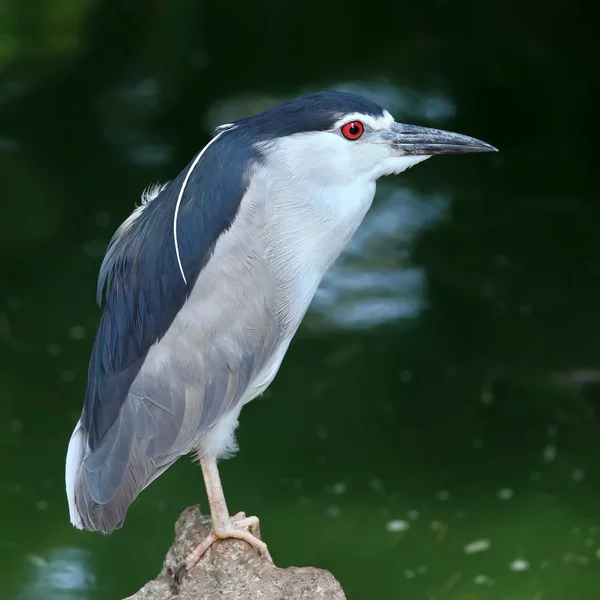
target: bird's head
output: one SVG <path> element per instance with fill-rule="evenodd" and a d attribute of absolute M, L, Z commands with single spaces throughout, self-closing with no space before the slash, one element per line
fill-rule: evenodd
<path fill-rule="evenodd" d="M 246 130 L 250 138 L 259 141 L 257 146 L 264 148 L 264 154 L 295 176 L 312 179 L 324 184 L 345 184 L 360 180 L 373 182 L 382 176 L 400 173 L 410 167 L 437 154 L 459 154 L 497 151 L 494 147 L 477 139 L 460 134 L 441 130 L 398 123 L 389 112 L 370 100 L 356 94 L 333 91 L 326 91 L 307 95 L 277 106 L 255 116 L 237 122 L 234 127 Z"/>

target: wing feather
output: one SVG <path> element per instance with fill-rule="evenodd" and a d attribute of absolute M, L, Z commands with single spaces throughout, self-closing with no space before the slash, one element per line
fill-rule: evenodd
<path fill-rule="evenodd" d="M 83 527 L 108 532 L 122 525 L 128 507 L 139 492 L 193 445 L 200 435 L 242 398 L 254 376 L 275 344 L 275 331 L 258 287 L 255 294 L 259 307 L 248 307 L 250 317 L 244 314 L 245 306 L 229 294 L 226 286 L 237 277 L 248 278 L 248 266 L 235 265 L 234 248 L 229 249 L 229 273 L 222 273 L 211 260 L 217 243 L 232 226 L 247 188 L 247 173 L 252 159 L 259 159 L 252 147 L 225 131 L 231 139 L 212 146 L 190 173 L 194 161 L 172 182 L 164 187 L 155 198 L 142 205 L 118 230 L 109 245 L 99 276 L 99 295 L 105 290 L 105 302 L 90 362 L 87 393 L 80 425 L 87 442 L 75 485 L 75 502 Z M 188 282 L 182 279 L 173 240 L 173 218 L 182 184 L 187 176 L 187 186 L 179 201 L 178 236 L 181 260 Z"/>

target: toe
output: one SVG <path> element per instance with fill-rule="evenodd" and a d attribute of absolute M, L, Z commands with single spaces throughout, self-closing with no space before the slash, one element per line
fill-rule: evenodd
<path fill-rule="evenodd" d="M 200 559 L 218 538 L 214 533 L 210 533 L 204 540 L 201 544 L 197 546 L 193 552 L 188 556 L 185 562 L 185 567 L 188 571 L 195 566 Z"/>
<path fill-rule="evenodd" d="M 173 578 L 177 584 L 181 584 L 182 581 L 187 572 L 187 561 L 182 561 L 172 568 L 171 572 Z"/>

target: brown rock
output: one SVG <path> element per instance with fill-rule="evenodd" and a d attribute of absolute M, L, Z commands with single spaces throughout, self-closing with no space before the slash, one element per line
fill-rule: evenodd
<path fill-rule="evenodd" d="M 187 572 L 179 568 L 185 558 L 210 532 L 210 518 L 201 515 L 198 505 L 183 510 L 175 526 L 176 538 L 165 558 L 161 572 L 155 580 L 149 582 L 135 594 L 125 600 L 346 600 L 343 590 L 332 574 L 327 571 L 311 567 L 299 567 L 279 568 L 259 556 L 258 552 L 243 541 L 229 539 L 216 542 L 194 568 Z"/>

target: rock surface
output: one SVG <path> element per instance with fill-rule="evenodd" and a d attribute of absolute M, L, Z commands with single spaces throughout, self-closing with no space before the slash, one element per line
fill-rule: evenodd
<path fill-rule="evenodd" d="M 332 574 L 327 571 L 311 567 L 299 568 L 295 567 L 279 568 L 260 557 L 257 551 L 244 542 L 237 540 L 223 540 L 216 542 L 194 568 L 187 572 L 178 569 L 187 555 L 203 540 L 210 530 L 210 518 L 201 515 L 199 506 L 192 506 L 183 511 L 175 526 L 175 541 L 165 557 L 162 570 L 156 579 L 149 582 L 135 594 L 125 600 L 346 600 L 343 590 Z"/>

